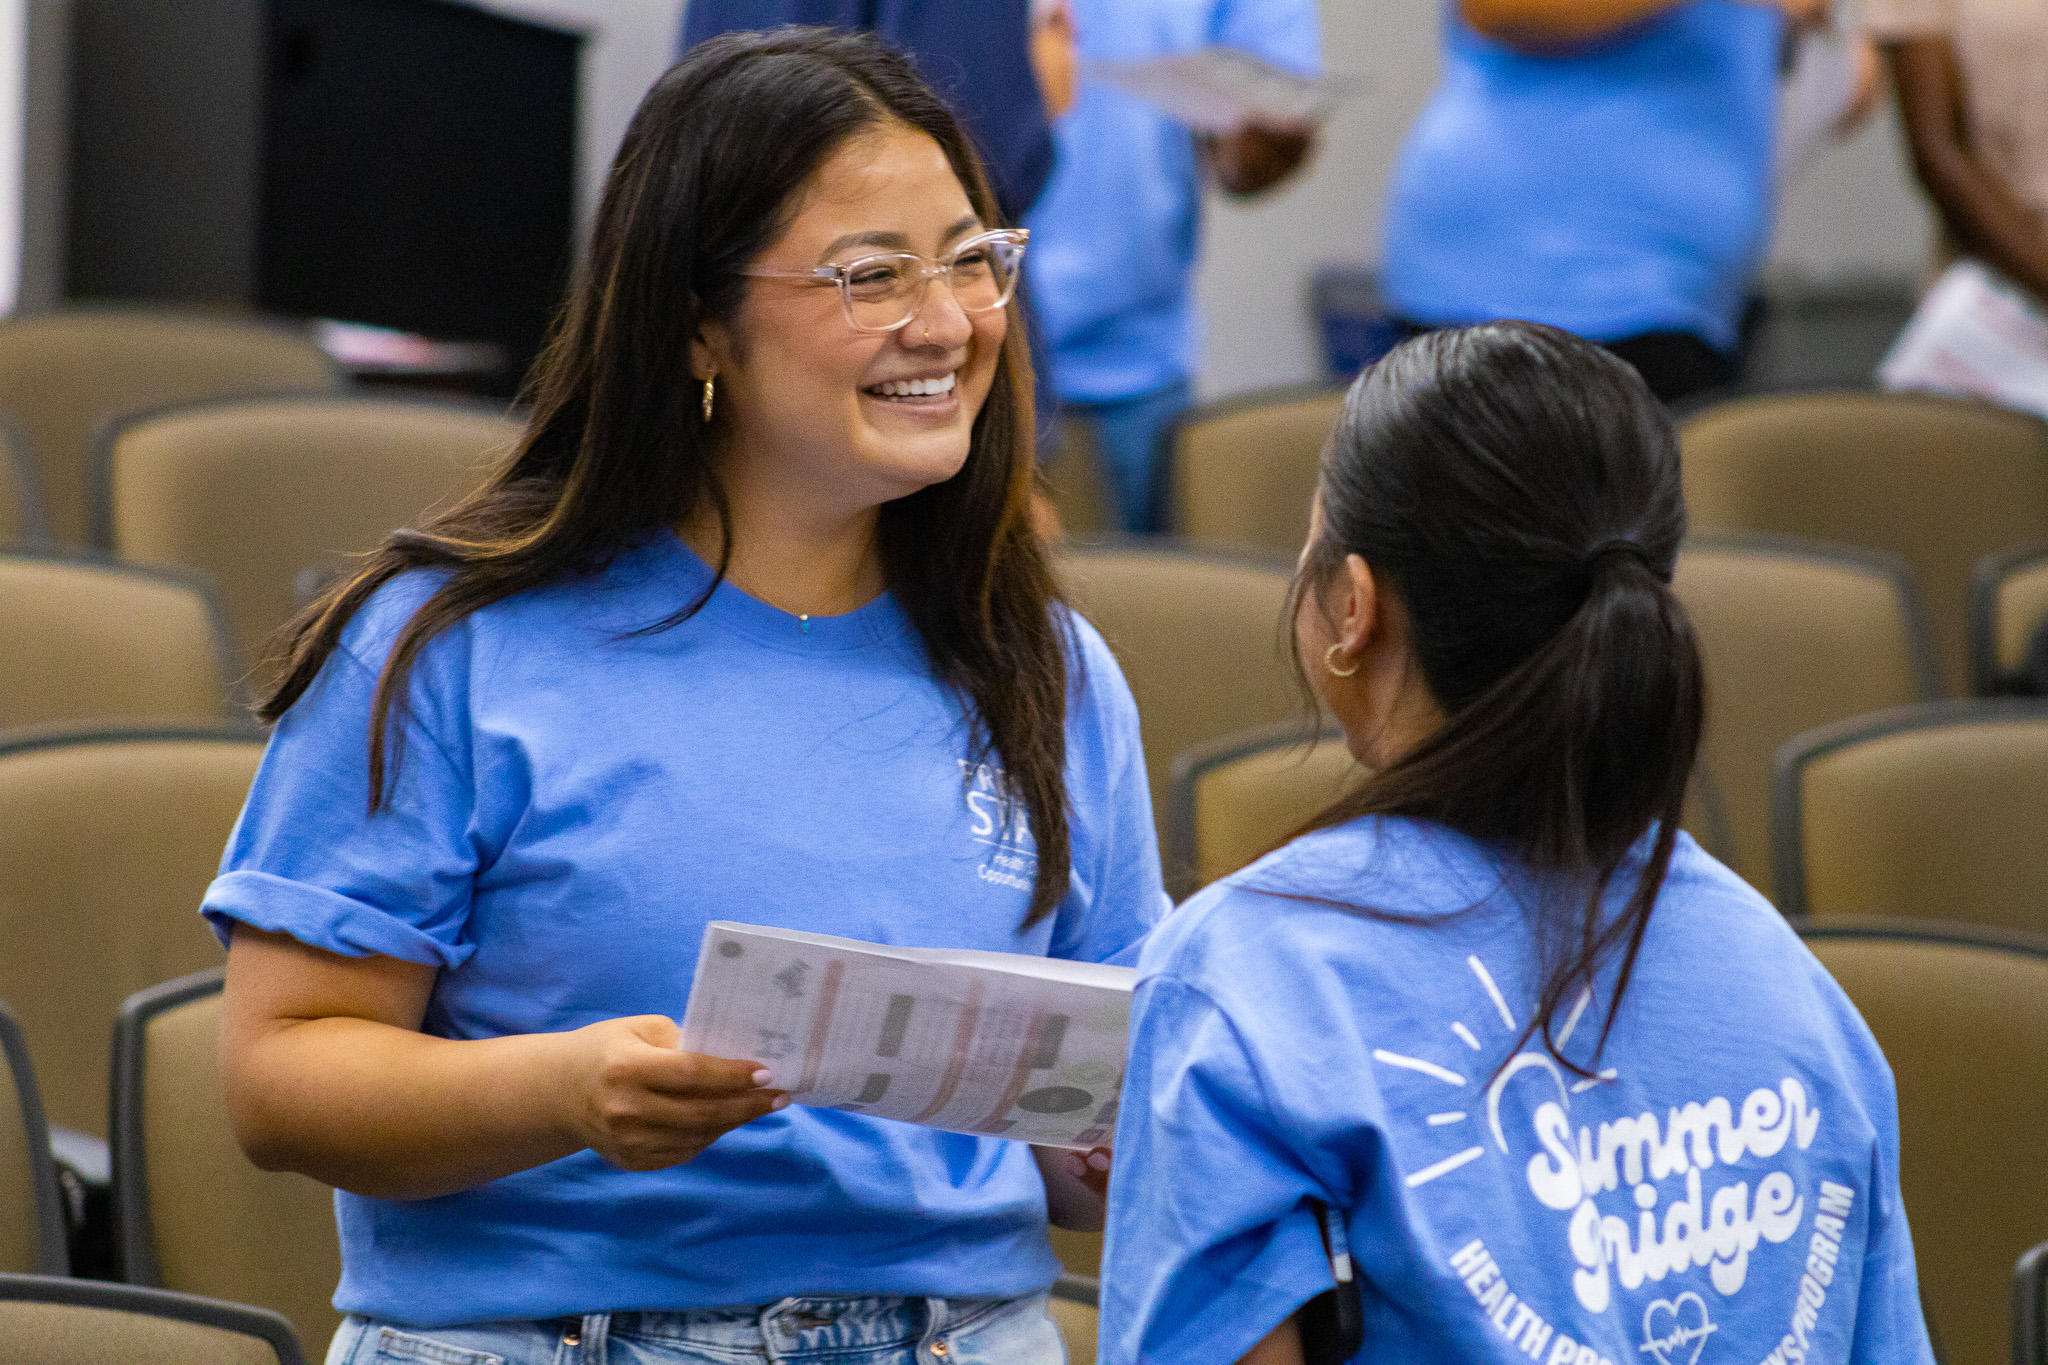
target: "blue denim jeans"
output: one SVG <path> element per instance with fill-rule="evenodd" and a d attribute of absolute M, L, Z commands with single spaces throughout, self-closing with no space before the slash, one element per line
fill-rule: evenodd
<path fill-rule="evenodd" d="M 416 1330 L 351 1315 L 338 1332 L 326 1358 L 327 1365 L 742 1365 L 763 1362 L 812 1362 L 823 1365 L 1065 1365 L 1065 1349 L 1042 1294 L 1012 1299 L 862 1298 L 786 1298 L 770 1304 L 670 1312 L 618 1312 L 569 1318 Z"/>

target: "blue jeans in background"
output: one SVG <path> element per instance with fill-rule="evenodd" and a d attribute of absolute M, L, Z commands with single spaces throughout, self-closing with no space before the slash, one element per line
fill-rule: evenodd
<path fill-rule="evenodd" d="M 326 1355 L 327 1365 L 744 1365 L 748 1362 L 812 1362 L 816 1365 L 1066 1365 L 1064 1347 L 1042 1294 L 1011 1299 L 789 1297 L 770 1304 L 670 1312 L 617 1312 L 569 1318 L 416 1330 L 350 1315 Z"/>
<path fill-rule="evenodd" d="M 1164 530 L 1166 453 L 1162 446 L 1171 421 L 1192 405 L 1192 384 L 1183 380 L 1149 393 L 1112 402 L 1063 404 L 1062 411 L 1081 420 L 1089 430 L 1103 473 L 1111 488 L 1122 530 L 1136 534 Z"/>

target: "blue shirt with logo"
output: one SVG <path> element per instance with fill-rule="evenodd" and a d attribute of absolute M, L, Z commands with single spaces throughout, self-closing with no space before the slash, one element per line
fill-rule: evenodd
<path fill-rule="evenodd" d="M 1768 246 L 1775 205 L 1774 164 L 1782 16 L 1777 7 L 1740 0 L 1688 0 L 1607 38 L 1554 52 L 1528 53 L 1476 33 L 1450 0 L 1445 6 L 1442 82 L 1409 133 L 1396 163 L 1384 213 L 1382 290 L 1393 310 L 1412 321 L 1439 326 L 1514 317 L 1552 324 L 1602 342 L 1660 331 L 1688 332 L 1725 351 L 1734 347 L 1747 288 Z"/>
<path fill-rule="evenodd" d="M 906 945 L 985 949 L 1101 961 L 1131 945 L 1165 908 L 1134 702 L 1095 631 L 1076 620 L 1066 759 L 1073 849 L 1071 886 L 1054 914 L 1020 933 L 1037 859 L 1027 831 L 1005 817 L 1001 769 L 973 761 L 961 700 L 935 681 L 917 632 L 891 595 L 847 615 L 799 620 L 723 584 L 696 616 L 669 630 L 635 635 L 692 602 L 711 571 L 666 533 L 619 558 L 600 576 L 521 594 L 471 615 L 427 647 L 414 674 L 397 782 L 383 812 L 367 817 L 367 721 L 375 682 L 397 632 L 439 580 L 419 572 L 387 584 L 358 615 L 312 688 L 279 723 L 204 909 L 223 933 L 238 920 L 344 955 L 382 954 L 439 968 L 423 1030 L 457 1040 L 564 1029 L 637 1013 L 682 1018 L 705 924 L 723 919 Z M 405 1202 L 337 1194 L 343 1254 L 339 1309 L 421 1327 L 611 1311 L 757 1303 L 803 1294 L 1023 1295 L 1055 1279 L 1042 1181 L 1026 1146 L 794 1105 L 725 1135 L 688 1165 L 626 1173 L 587 1151 L 447 1197 Z"/>
<path fill-rule="evenodd" d="M 1193 134 L 1153 105 L 1083 73 L 1074 107 L 1054 127 L 1058 158 L 1047 189 L 1030 215 L 1032 295 L 1053 357 L 1053 383 L 1061 399 L 1072 402 L 1110 402 L 1141 396 L 1190 378 L 1198 369 L 1201 334 L 1192 288 L 1198 248 L 1202 182 Z M 1194 53 L 1212 45 L 1236 48 L 1303 75 L 1321 70 L 1320 26 L 1315 0 L 1070 0 L 1083 61 L 1137 61 Z"/>
<path fill-rule="evenodd" d="M 1590 1076 L 1561 1066 L 1527 1031 L 1542 978 L 1533 959 L 1530 880 L 1484 846 L 1431 823 L 1372 816 L 1307 836 L 1199 894 L 1165 921 L 1142 948 L 1104 1266 L 1102 1361 L 1235 1360 L 1303 1303 L 1334 1284 L 1313 1207 L 1326 1203 L 1357 1270 L 1365 1314 L 1361 1362 L 1461 1361 L 1551 1365 L 1800 1365 L 1804 1362 L 1932 1362 L 1898 1183 L 1895 1094 L 1886 1061 L 1847 998 L 1769 904 L 1682 834 L 1612 1033 L 1596 1053 L 1616 967 L 1551 1020 L 1562 1054 Z M 1618 876 L 1608 905 L 1620 909 L 1641 862 Z M 1359 905 L 1418 921 L 1399 923 L 1358 913 Z"/>

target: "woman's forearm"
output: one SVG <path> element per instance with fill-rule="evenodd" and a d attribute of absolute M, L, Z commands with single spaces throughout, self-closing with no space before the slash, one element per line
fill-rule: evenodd
<path fill-rule="evenodd" d="M 357 1194 L 390 1199 L 420 1199 L 452 1193 L 589 1148 L 622 1168 L 651 1171 L 690 1160 L 725 1132 L 787 1104 L 786 1095 L 760 1088 L 770 1075 L 755 1062 L 682 1052 L 677 1023 L 659 1014 L 610 1019 L 569 1031 L 456 1041 L 418 1032 L 437 974 L 432 967 L 381 956 L 346 957 L 246 926 L 237 926 L 230 949 L 221 1028 L 221 1065 L 230 1120 L 239 1142 L 259 1167 L 297 1171 Z"/>
<path fill-rule="evenodd" d="M 320 1018 L 281 1024 L 245 1046 L 229 1094 L 235 1129 L 252 1160 L 263 1168 L 293 1170 L 360 1195 L 391 1199 L 419 1199 L 448 1194 L 569 1155 L 586 1145 L 558 1113 L 566 1035 L 532 1035 L 473 1041 L 440 1039 L 359 1018 Z"/>
<path fill-rule="evenodd" d="M 1917 178 L 1933 201 L 1950 237 L 1962 249 L 1998 269 L 2039 298 L 2048 301 L 2048 227 L 1976 158 L 1968 143 L 1964 125 L 1961 77 L 1951 44 L 1941 37 L 1887 44 L 1885 52 L 1898 97 Z"/>

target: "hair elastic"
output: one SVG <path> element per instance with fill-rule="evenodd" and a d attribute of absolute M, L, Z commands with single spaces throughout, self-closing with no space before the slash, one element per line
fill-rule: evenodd
<path fill-rule="evenodd" d="M 1646 548 L 1634 540 L 1626 538 L 1611 538 L 1595 545 L 1582 558 L 1580 566 L 1582 573 L 1589 578 L 1595 575 L 1608 559 L 1619 554 L 1634 558 L 1661 581 L 1668 581 L 1668 577 Z"/>

